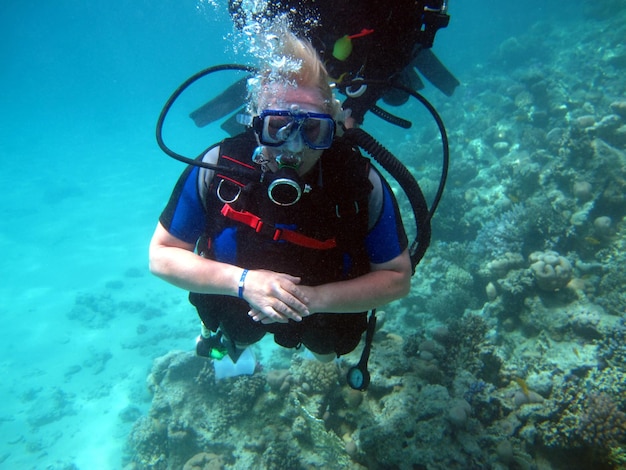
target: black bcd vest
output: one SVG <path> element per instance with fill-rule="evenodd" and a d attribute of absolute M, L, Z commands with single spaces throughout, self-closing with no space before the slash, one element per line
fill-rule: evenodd
<path fill-rule="evenodd" d="M 354 278 L 371 271 L 365 245 L 369 218 L 368 203 L 372 186 L 369 180 L 369 162 L 356 148 L 337 137 L 331 148 L 324 151 L 315 167 L 304 176 L 304 182 L 311 187 L 294 206 L 280 206 L 271 201 L 267 193 L 267 183 L 260 182 L 260 177 L 248 178 L 230 175 L 226 172 L 216 172 L 206 195 L 205 203 L 208 223 L 200 249 L 207 257 L 221 261 L 215 249 L 216 239 L 228 229 L 235 242 L 236 250 L 234 264 L 249 269 L 267 269 L 302 277 L 302 284 L 313 285 Z M 259 168 L 250 159 L 257 145 L 254 134 L 250 131 L 225 140 L 220 145 L 219 166 L 237 168 Z M 223 200 L 225 195 L 240 193 L 234 201 L 226 205 L 217 196 L 218 186 Z M 224 213 L 246 214 L 246 222 L 241 221 Z M 254 226 L 248 223 L 250 219 L 262 222 Z"/>

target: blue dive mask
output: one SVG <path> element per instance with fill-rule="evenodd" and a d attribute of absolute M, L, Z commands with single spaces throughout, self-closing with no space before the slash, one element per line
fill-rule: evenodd
<path fill-rule="evenodd" d="M 253 118 L 252 126 L 261 144 L 272 147 L 277 147 L 294 140 L 301 138 L 310 149 L 326 149 L 331 147 L 335 132 L 336 126 L 335 122 L 331 115 L 322 113 L 281 110 L 266 110 Z"/>

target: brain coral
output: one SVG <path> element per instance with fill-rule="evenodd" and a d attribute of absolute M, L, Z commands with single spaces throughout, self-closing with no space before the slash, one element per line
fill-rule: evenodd
<path fill-rule="evenodd" d="M 311 393 L 319 393 L 323 394 L 327 393 L 332 389 L 337 386 L 339 376 L 337 366 L 334 362 L 324 363 L 314 360 L 303 360 L 295 357 L 292 366 L 292 374 L 298 384 L 306 384 L 305 388 L 311 391 Z"/>
<path fill-rule="evenodd" d="M 547 251 L 543 252 L 534 252 L 528 257 L 531 264 L 530 268 L 536 281 L 538 287 L 545 291 L 553 291 L 565 287 L 572 277 L 572 265 L 566 258 L 553 251 Z"/>

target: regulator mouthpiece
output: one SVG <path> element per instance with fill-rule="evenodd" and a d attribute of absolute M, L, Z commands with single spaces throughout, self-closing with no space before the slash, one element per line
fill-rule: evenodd
<path fill-rule="evenodd" d="M 285 166 L 280 168 L 277 172 L 265 175 L 271 179 L 268 188 L 268 196 L 273 203 L 282 206 L 291 206 L 297 203 L 301 198 L 303 193 L 306 189 L 303 188 L 300 182 L 299 176 L 294 168 Z"/>

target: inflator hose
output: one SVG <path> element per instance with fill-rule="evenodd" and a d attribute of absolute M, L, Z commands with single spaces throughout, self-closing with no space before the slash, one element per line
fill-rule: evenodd
<path fill-rule="evenodd" d="M 233 71 L 256 72 L 254 67 L 237 64 L 224 64 L 207 68 L 193 75 L 180 85 L 171 95 L 163 107 L 157 121 L 156 130 L 156 137 L 157 143 L 163 152 L 174 159 L 187 164 L 216 171 L 227 171 L 233 174 L 245 177 L 253 178 L 257 173 L 243 168 L 233 168 L 211 164 L 202 161 L 202 157 L 206 152 L 206 150 L 196 158 L 190 158 L 173 151 L 169 146 L 165 144 L 163 137 L 163 128 L 165 119 L 173 104 L 186 89 L 195 82 L 204 77 L 215 72 L 226 71 Z"/>
<path fill-rule="evenodd" d="M 417 228 L 416 238 L 409 248 L 413 272 L 424 255 L 430 243 L 431 235 L 430 213 L 423 193 L 418 183 L 402 162 L 398 159 L 373 137 L 360 128 L 345 129 L 344 137 L 367 152 L 398 182 L 407 196 L 413 211 Z"/>
<path fill-rule="evenodd" d="M 394 115 L 387 111 L 381 108 L 375 105 L 368 110 L 378 117 L 388 122 L 393 125 L 406 129 L 410 129 L 413 124 L 409 121 Z"/>

